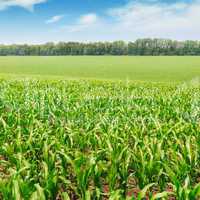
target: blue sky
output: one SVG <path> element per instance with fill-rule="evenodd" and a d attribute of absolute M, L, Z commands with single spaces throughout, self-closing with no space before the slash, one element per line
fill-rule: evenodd
<path fill-rule="evenodd" d="M 184 1 L 164 0 L 81 0 L 0 0 L 0 43 L 44 43 L 50 41 L 54 42 L 63 41 L 107 41 L 120 40 L 131 41 L 138 38 L 151 37 L 169 38 L 174 39 L 183 40 L 187 39 L 200 40 L 200 0 L 186 0 Z"/>

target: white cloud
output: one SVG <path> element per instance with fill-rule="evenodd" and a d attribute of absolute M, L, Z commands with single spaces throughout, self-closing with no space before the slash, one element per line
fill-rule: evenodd
<path fill-rule="evenodd" d="M 66 26 L 63 27 L 63 29 L 67 30 L 69 32 L 79 32 L 92 27 L 95 25 L 97 25 L 98 20 L 98 16 L 94 13 L 89 13 L 81 16 L 80 17 L 75 24 Z"/>
<path fill-rule="evenodd" d="M 120 7 L 111 8 L 106 11 L 104 16 L 97 16 L 96 14 L 92 13 L 81 16 L 75 23 L 71 25 L 65 26 L 62 30 L 66 31 L 65 36 L 71 40 L 86 41 L 125 40 L 129 41 L 134 40 L 140 38 L 144 38 L 148 37 L 153 38 L 168 38 L 182 40 L 192 39 L 193 40 L 200 40 L 200 0 L 198 0 L 188 3 L 179 2 L 167 3 L 161 3 L 157 0 L 151 0 L 147 1 L 130 1 L 126 4 Z"/>
<path fill-rule="evenodd" d="M 55 23 L 61 20 L 62 18 L 63 20 L 64 15 L 58 15 L 54 16 L 46 21 L 46 24 L 50 24 Z"/>
<path fill-rule="evenodd" d="M 9 7 L 13 6 L 17 6 L 22 7 L 29 10 L 33 10 L 34 6 L 34 5 L 46 2 L 48 0 L 0 0 L 0 10 L 3 10 Z"/>
<path fill-rule="evenodd" d="M 200 39 L 200 1 L 196 1 L 192 3 L 170 3 L 172 4 L 154 2 L 156 3 L 138 3 L 130 2 L 126 5 L 122 7 L 109 9 L 108 14 L 113 20 L 112 29 L 115 32 L 119 34 L 123 32 L 125 37 L 125 34 L 128 39 L 134 39 L 140 37 L 159 37 L 179 39 Z"/>
<path fill-rule="evenodd" d="M 79 20 L 79 24 L 88 25 L 94 24 L 97 20 L 97 15 L 93 13 L 89 13 L 91 14 L 88 14 L 81 16 Z"/>
<path fill-rule="evenodd" d="M 47 31 L 39 29 L 36 31 L 42 34 L 33 34 L 32 29 L 26 31 L 30 34 L 26 34 L 28 39 L 26 40 L 31 42 L 34 38 L 41 43 L 49 41 L 90 41 L 101 41 L 124 40 L 131 41 L 140 38 L 148 37 L 155 38 L 168 38 L 182 40 L 190 39 L 195 40 L 200 40 L 200 0 L 195 0 L 184 3 L 179 2 L 165 3 L 160 3 L 160 0 L 146 0 L 136 1 L 134 0 L 119 7 L 110 8 L 102 15 L 94 13 L 87 13 L 74 20 L 71 24 L 51 31 Z M 38 3 L 45 2 L 45 0 L 0 0 L 0 7 L 1 9 L 3 4 L 5 8 L 14 4 L 20 6 L 27 8 L 31 7 Z M 13 34 L 3 34 L 0 41 L 4 42 L 6 37 L 9 42 L 8 37 L 13 40 Z M 24 35 L 17 34 L 15 42 L 17 43 L 17 38 L 22 37 L 20 41 L 24 42 Z M 9 5 L 4 2 L 11 2 Z M 22 3 L 27 1 L 29 4 Z"/>

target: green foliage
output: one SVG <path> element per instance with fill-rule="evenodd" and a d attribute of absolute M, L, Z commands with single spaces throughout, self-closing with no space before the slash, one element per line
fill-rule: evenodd
<path fill-rule="evenodd" d="M 200 86 L 181 88 L 175 85 L 156 83 L 135 83 L 91 81 L 52 81 L 30 80 L 1 80 L 0 87 L 0 199 L 28 200 L 61 199 L 65 200 L 74 199 L 81 199 L 85 200 L 96 199 L 125 200 L 136 199 L 141 200 L 147 197 L 152 200 L 173 197 L 182 200 L 191 200 L 198 199 L 200 194 L 199 178 L 200 174 L 200 123 L 199 113 L 193 112 L 199 109 L 200 103 Z"/>
<path fill-rule="evenodd" d="M 25 56 L 23 55 L 31 56 L 29 55 L 36 56 L 34 55 L 43 56 L 47 56 L 70 55 L 200 55 L 200 41 L 175 41 L 168 39 L 152 39 L 146 38 L 148 39 L 139 39 L 134 42 L 126 42 L 122 41 L 106 42 L 83 43 L 75 42 L 60 42 L 56 44 L 54 43 L 48 43 L 40 45 L 0 45 L 0 56 L 12 55 Z"/>

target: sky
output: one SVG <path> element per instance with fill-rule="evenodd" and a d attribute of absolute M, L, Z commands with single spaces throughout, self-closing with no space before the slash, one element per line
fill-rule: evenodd
<path fill-rule="evenodd" d="M 89 42 L 100 41 L 112 41 L 116 40 L 133 41 L 139 38 L 167 38 L 177 40 L 200 40 L 200 0 L 114 0 L 0 0 L 0 44 L 22 44 L 26 43 L 30 44 L 34 44 L 50 42 L 69 41 Z"/>

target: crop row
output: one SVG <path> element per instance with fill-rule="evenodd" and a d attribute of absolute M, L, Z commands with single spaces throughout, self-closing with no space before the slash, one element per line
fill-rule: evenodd
<path fill-rule="evenodd" d="M 200 90 L 198 83 L 194 84 L 175 85 L 156 83 L 105 82 L 97 81 L 49 81 L 27 80 L 0 80 L 0 199 L 11 200 L 31 199 L 36 200 L 55 199 L 72 200 L 81 199 L 85 200 L 94 199 L 108 199 L 112 200 L 125 199 L 165 199 L 194 200 L 199 198 L 200 188 Z"/>

